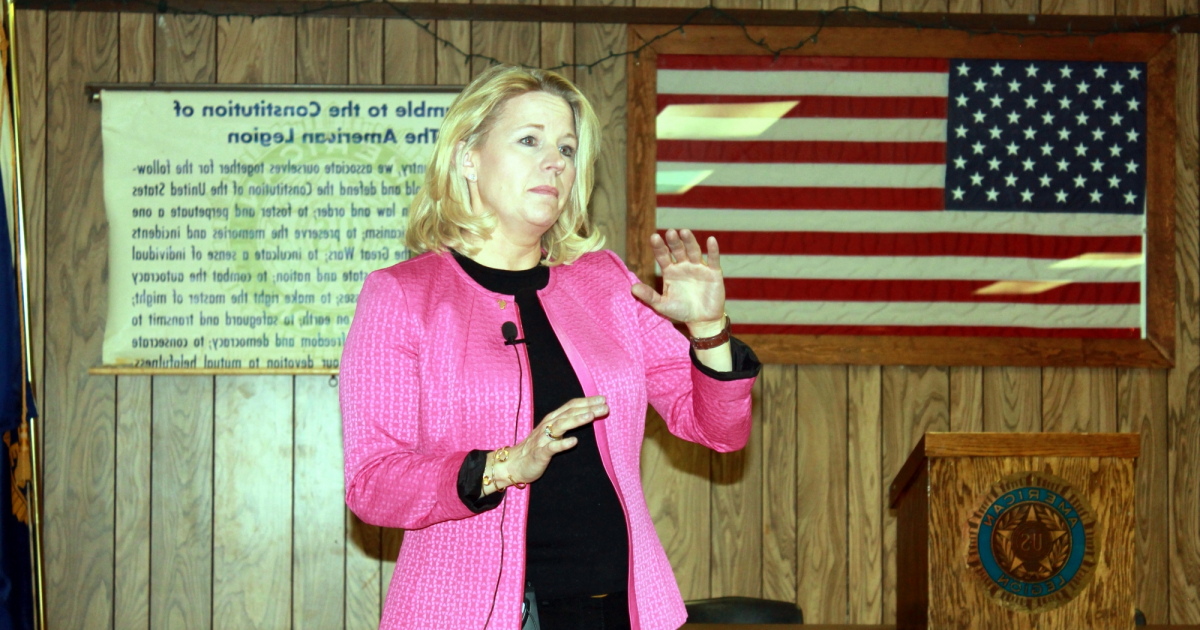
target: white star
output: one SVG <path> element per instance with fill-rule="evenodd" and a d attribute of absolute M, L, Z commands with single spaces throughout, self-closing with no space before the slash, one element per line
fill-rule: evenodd
<path fill-rule="evenodd" d="M 1069 163 L 1063 158 L 1056 163 L 1060 172 L 1066 171 L 1068 169 Z"/>
<path fill-rule="evenodd" d="M 998 192 L 993 188 L 986 192 L 987 196 L 987 201 L 996 201 L 998 196 Z"/>
<path fill-rule="evenodd" d="M 981 78 L 973 84 L 976 92 L 981 92 L 985 90 L 986 84 Z"/>
<path fill-rule="evenodd" d="M 1138 110 L 1139 106 L 1139 101 L 1135 98 L 1131 98 L 1127 103 L 1130 111 L 1134 111 Z"/>
<path fill-rule="evenodd" d="M 1061 109 L 1069 109 L 1072 102 L 1070 99 L 1065 96 L 1059 100 L 1059 102 Z"/>
<path fill-rule="evenodd" d="M 1034 161 L 1032 159 L 1026 158 L 1022 163 L 1023 168 L 1025 171 L 1029 171 L 1033 170 L 1034 165 Z"/>
<path fill-rule="evenodd" d="M 1138 165 L 1135 161 L 1131 160 L 1125 165 L 1128 173 L 1136 173 Z"/>
<path fill-rule="evenodd" d="M 1111 87 L 1114 94 L 1123 94 L 1123 85 L 1118 82 L 1114 82 Z"/>
<path fill-rule="evenodd" d="M 989 131 L 991 139 L 999 139 L 1001 134 L 1001 130 L 997 126 L 993 126 Z"/>
<path fill-rule="evenodd" d="M 1034 138 L 1036 131 L 1033 127 L 1029 127 L 1024 130 L 1025 139 L 1030 140 Z"/>
<path fill-rule="evenodd" d="M 1071 67 L 1064 67 L 1060 69 L 1061 77 L 1065 79 L 1071 77 L 1072 71 Z"/>
<path fill-rule="evenodd" d="M 1130 191 L 1124 195 L 1124 197 L 1126 204 L 1131 204 L 1135 203 L 1136 199 L 1136 195 Z"/>
<path fill-rule="evenodd" d="M 1127 137 L 1129 142 L 1134 142 L 1138 139 L 1139 135 L 1136 129 L 1132 129 L 1127 132 Z"/>
<path fill-rule="evenodd" d="M 956 97 L 956 106 L 963 107 L 967 106 L 968 98 L 964 95 L 960 95 Z"/>
<path fill-rule="evenodd" d="M 1119 125 L 1123 122 L 1123 117 L 1118 113 L 1114 113 L 1110 118 L 1113 125 Z"/>
<path fill-rule="evenodd" d="M 1043 113 L 1042 119 L 1044 124 L 1052 124 L 1053 120 L 1053 114 L 1047 111 Z"/>
<path fill-rule="evenodd" d="M 1090 86 L 1086 81 L 1078 83 L 1077 87 L 1080 94 L 1084 94 L 1087 93 Z"/>
<path fill-rule="evenodd" d="M 1076 116 L 1077 124 L 1083 125 L 1087 124 L 1089 118 L 1086 114 L 1081 112 Z"/>
<path fill-rule="evenodd" d="M 1064 128 L 1060 128 L 1058 133 L 1060 140 L 1068 140 L 1071 133 L 1070 129 Z"/>
<path fill-rule="evenodd" d="M 1102 109 L 1106 103 L 1105 99 L 1101 97 L 1097 97 L 1097 98 L 1093 100 L 1094 108 L 1097 109 Z"/>
<path fill-rule="evenodd" d="M 1091 163 L 1092 169 L 1093 167 L 1093 172 L 1101 172 L 1103 169 L 1103 163 L 1097 158 Z"/>
<path fill-rule="evenodd" d="M 976 123 L 983 123 L 985 116 L 984 111 L 980 110 L 973 114 L 975 124 Z"/>
<path fill-rule="evenodd" d="M 1119 178 L 1114 175 L 1108 179 L 1109 185 L 1110 183 L 1110 188 L 1114 188 L 1118 187 L 1120 182 Z"/>
<path fill-rule="evenodd" d="M 1090 193 L 1091 201 L 1095 203 L 1099 203 L 1101 198 L 1101 194 L 1099 190 L 1095 190 Z"/>
<path fill-rule="evenodd" d="M 1007 115 L 1008 121 L 1011 124 L 1017 124 L 1019 117 L 1019 113 L 1018 114 L 1015 110 Z"/>
<path fill-rule="evenodd" d="M 964 126 L 960 124 L 960 126 L 954 129 L 955 133 L 956 133 L 956 137 L 961 138 L 965 138 L 966 136 L 967 130 Z"/>
<path fill-rule="evenodd" d="M 1019 147 L 1016 143 L 1009 142 L 1010 144 L 1006 146 L 1009 155 L 1016 155 L 1018 151 Z"/>
<path fill-rule="evenodd" d="M 976 173 L 970 176 L 972 185 L 981 185 L 983 178 L 980 174 Z"/>
<path fill-rule="evenodd" d="M 1051 153 L 1053 148 L 1048 142 L 1043 144 L 1040 148 L 1043 156 L 1049 156 Z"/>
<path fill-rule="evenodd" d="M 993 76 L 999 76 L 1003 73 L 1003 68 L 998 61 L 991 69 L 993 73 Z"/>
<path fill-rule="evenodd" d="M 1035 65 L 1031 64 L 1026 69 L 1027 77 L 1036 77 L 1037 75 L 1038 69 Z"/>
<path fill-rule="evenodd" d="M 1119 157 L 1122 151 L 1122 147 L 1116 144 L 1115 144 L 1109 148 L 1111 157 Z"/>
<path fill-rule="evenodd" d="M 1074 180 L 1075 187 L 1082 188 L 1085 184 L 1085 179 L 1082 175 L 1078 175 Z"/>
<path fill-rule="evenodd" d="M 1095 140 L 1099 141 L 1103 139 L 1105 132 L 1103 129 L 1097 128 L 1092 130 L 1092 134 Z"/>
<path fill-rule="evenodd" d="M 979 155 L 983 153 L 984 145 L 978 141 L 972 145 L 973 153 Z"/>
<path fill-rule="evenodd" d="M 955 168 L 960 170 L 965 168 L 966 160 L 960 157 L 954 158 Z"/>
<path fill-rule="evenodd" d="M 1010 92 L 1019 92 L 1020 88 L 1020 83 L 1015 79 L 1014 79 L 1008 83 L 1009 89 L 1010 87 Z"/>
<path fill-rule="evenodd" d="M 1002 102 L 1002 97 L 998 96 L 999 95 L 995 95 L 989 99 L 993 108 L 1001 107 Z"/>
<path fill-rule="evenodd" d="M 966 63 L 962 63 L 957 67 L 958 73 L 959 71 L 959 76 L 967 76 L 969 71 L 969 67 Z"/>
<path fill-rule="evenodd" d="M 1021 197 L 1023 202 L 1031 202 L 1032 200 L 1033 193 L 1027 188 L 1025 191 L 1021 192 Z"/>
<path fill-rule="evenodd" d="M 1075 147 L 1075 151 L 1077 156 L 1085 156 L 1087 148 L 1083 143 L 1081 143 Z"/>
<path fill-rule="evenodd" d="M 956 187 L 953 191 L 951 191 L 954 196 L 954 200 L 962 200 L 965 192 L 960 187 Z"/>
<path fill-rule="evenodd" d="M 1005 182 L 1007 186 L 1011 187 L 1015 185 L 1017 178 L 1016 176 L 1010 173 L 1009 175 L 1005 176 Z"/>
<path fill-rule="evenodd" d="M 996 159 L 997 158 L 993 158 L 988 161 L 989 170 L 997 170 L 1000 164 L 1000 160 Z"/>
<path fill-rule="evenodd" d="M 1024 101 L 1027 108 L 1032 108 L 1036 107 L 1036 100 L 1032 95 L 1027 97 Z"/>
<path fill-rule="evenodd" d="M 1140 78 L 1140 69 L 1135 67 L 1129 69 L 1129 75 L 1131 80 L 1136 80 Z"/>
<path fill-rule="evenodd" d="M 1044 93 L 1052 93 L 1056 87 L 1055 84 L 1047 80 L 1042 86 L 1044 90 Z"/>
<path fill-rule="evenodd" d="M 1107 70 L 1103 66 L 1099 66 L 1094 69 L 1096 78 L 1105 78 Z"/>
<path fill-rule="evenodd" d="M 1055 193 L 1056 201 L 1064 204 L 1067 200 L 1067 193 L 1061 189 Z"/>
<path fill-rule="evenodd" d="M 1050 176 L 1046 175 L 1042 175 L 1039 180 L 1041 187 L 1049 187 L 1051 180 Z"/>

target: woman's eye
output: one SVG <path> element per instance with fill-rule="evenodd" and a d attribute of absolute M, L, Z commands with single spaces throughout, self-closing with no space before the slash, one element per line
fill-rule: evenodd
<path fill-rule="evenodd" d="M 574 157 L 575 153 L 575 148 L 568 145 L 565 145 L 560 148 L 560 152 L 567 157 Z"/>
<path fill-rule="evenodd" d="M 531 136 L 527 136 L 520 139 L 519 143 L 529 146 L 534 146 L 536 143 L 536 139 Z"/>

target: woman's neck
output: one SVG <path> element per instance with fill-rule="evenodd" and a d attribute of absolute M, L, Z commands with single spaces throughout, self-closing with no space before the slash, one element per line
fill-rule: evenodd
<path fill-rule="evenodd" d="M 496 269 L 515 271 L 531 269 L 538 265 L 542 257 L 540 239 L 531 243 L 515 243 L 494 232 L 492 236 L 485 240 L 475 243 L 480 248 L 468 258 L 484 266 Z"/>

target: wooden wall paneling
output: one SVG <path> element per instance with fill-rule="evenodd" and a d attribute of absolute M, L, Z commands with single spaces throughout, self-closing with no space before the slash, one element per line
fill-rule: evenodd
<path fill-rule="evenodd" d="M 457 50 L 446 44 L 438 44 L 436 49 L 437 67 L 436 77 L 438 85 L 467 85 L 471 78 L 471 63 L 467 56 L 472 52 L 471 21 L 441 20 L 437 22 L 437 32 L 440 37 L 452 43 Z M 441 0 L 442 2 L 459 3 L 469 3 L 471 0 Z"/>
<path fill-rule="evenodd" d="M 1169 492 L 1167 454 L 1167 374 L 1166 370 L 1127 369 L 1120 371 L 1118 382 L 1118 431 L 1139 433 L 1141 437 L 1141 453 L 1135 469 L 1136 531 L 1135 575 L 1137 582 L 1137 607 L 1142 610 L 1150 624 L 1167 624 L 1169 619 Z"/>
<path fill-rule="evenodd" d="M 1076 15 L 1112 15 L 1114 11 L 1114 0 L 1041 0 L 1040 13 L 1045 14 Z"/>
<path fill-rule="evenodd" d="M 1116 368 L 1069 368 L 1047 367 L 1042 370 L 1043 396 L 1042 431 L 1071 432 L 1116 432 Z"/>
<path fill-rule="evenodd" d="M 981 9 L 983 13 L 1010 14 L 1036 14 L 1039 10 L 1039 0 L 981 0 Z"/>
<path fill-rule="evenodd" d="M 211 628 L 213 621 L 213 477 L 214 437 L 213 376 L 155 376 L 152 383 L 153 433 L 147 452 L 153 454 L 151 462 L 152 495 L 150 505 L 151 584 L 150 593 L 150 627 L 156 630 L 183 627 Z"/>
<path fill-rule="evenodd" d="M 934 366 L 915 367 L 905 366 L 888 366 L 882 368 L 882 484 L 887 488 L 919 440 L 927 431 L 949 431 L 949 421 L 948 398 L 949 381 L 947 368 Z M 896 604 L 895 597 L 898 576 L 896 562 L 896 521 L 894 512 L 887 510 L 887 492 L 880 499 L 883 506 L 883 572 L 882 589 L 884 596 L 883 623 L 895 623 Z"/>
<path fill-rule="evenodd" d="M 1200 273 L 1197 268 L 1200 261 L 1200 205 L 1197 198 L 1198 135 L 1197 122 L 1197 58 L 1200 53 L 1197 34 L 1185 34 L 1178 37 L 1177 80 L 1176 261 L 1177 279 L 1177 324 L 1175 366 L 1168 375 L 1169 423 L 1170 532 L 1170 624 L 1200 623 L 1200 422 L 1200 390 L 1195 386 L 1200 377 Z M 1198 7 L 1190 1 L 1184 10 L 1195 13 Z"/>
<path fill-rule="evenodd" d="M 33 366 L 32 377 L 36 401 L 44 401 L 44 381 L 46 252 L 46 164 L 47 142 L 46 136 L 47 56 L 47 15 L 45 11 L 18 10 L 15 22 L 21 122 L 17 130 L 21 144 L 24 203 L 26 227 L 27 292 L 29 304 L 29 333 Z M 39 450 L 39 463 L 44 461 Z"/>
<path fill-rule="evenodd" d="M 626 117 L 627 101 L 626 72 L 627 62 L 625 58 L 607 60 L 591 68 L 576 68 L 575 82 L 590 101 L 600 122 L 602 138 L 602 145 L 595 169 L 595 182 L 591 199 L 591 211 L 595 227 L 605 236 L 605 247 L 624 257 L 626 253 L 627 205 L 626 200 L 627 138 Z M 622 52 L 628 47 L 626 26 L 618 24 L 577 24 L 575 28 L 575 62 L 590 64 L 606 56 L 612 51 Z M 577 0 L 579 5 L 629 6 L 633 3 L 629 0 Z"/>
<path fill-rule="evenodd" d="M 175 15 L 163 14 L 156 17 L 156 31 L 155 46 L 156 50 L 155 81 L 167 83 L 210 83 L 216 81 L 217 18 L 198 15 Z"/>
<path fill-rule="evenodd" d="M 415 85 L 430 85 L 436 83 L 436 52 L 434 39 L 415 22 L 407 19 L 386 19 L 384 23 L 384 55 L 383 67 L 385 84 Z M 428 28 L 435 29 L 436 25 L 431 22 L 422 21 Z"/>
<path fill-rule="evenodd" d="M 670 561 L 684 600 L 711 597 L 710 567 L 711 539 L 710 449 L 672 436 L 661 418 L 655 411 L 649 410 L 645 438 L 641 453 L 641 473 L 646 500 L 659 538 Z"/>
<path fill-rule="evenodd" d="M 222 83 L 281 84 L 294 83 L 296 79 L 296 18 L 286 17 L 223 17 L 217 20 L 217 38 L 216 55 L 217 67 L 216 82 Z"/>
<path fill-rule="evenodd" d="M 570 80 L 575 81 L 575 69 L 571 64 L 575 64 L 575 25 L 570 23 L 540 23 L 540 67 L 545 68 L 554 68 L 558 66 L 566 66 L 553 70 Z M 541 5 L 561 5 L 570 6 L 574 5 L 574 0 L 542 0 Z"/>
<path fill-rule="evenodd" d="M 881 0 L 880 5 L 880 11 L 887 11 L 924 12 L 937 13 L 945 13 L 949 10 L 948 0 Z"/>
<path fill-rule="evenodd" d="M 383 84 L 383 30 L 384 20 L 376 19 L 350 18 L 348 25 L 348 83 L 359 85 Z"/>
<path fill-rule="evenodd" d="M 287 376 L 217 376 L 215 398 L 213 520 L 213 628 L 236 630 L 289 627 L 291 623 L 293 525 L 294 507 L 292 499 L 294 460 L 293 415 L 293 377 Z"/>
<path fill-rule="evenodd" d="M 114 555 L 113 628 L 133 630 L 149 630 L 150 590 L 151 452 L 151 376 L 127 376 L 118 378 L 117 389 L 116 470 L 115 490 L 116 500 L 114 532 L 116 537 Z"/>
<path fill-rule="evenodd" d="M 1042 386 L 1043 370 L 1039 367 L 983 367 L 983 431 L 998 432 L 1040 432 L 1042 428 Z"/>
<path fill-rule="evenodd" d="M 950 431 L 978 432 L 984 430 L 983 379 L 983 368 L 978 366 L 949 367 L 950 391 L 949 407 L 950 419 Z"/>
<path fill-rule="evenodd" d="M 848 375 L 846 366 L 822 366 L 797 366 L 796 388 L 798 432 L 797 472 L 797 546 L 798 550 L 797 601 L 808 623 L 833 624 L 846 623 L 847 591 L 839 586 L 847 582 L 847 517 L 848 505 L 847 486 L 848 423 L 847 413 Z"/>
<path fill-rule="evenodd" d="M 848 471 L 847 540 L 847 576 L 848 624 L 877 624 L 882 622 L 883 614 L 882 580 L 883 570 L 882 522 L 886 497 L 883 484 L 891 482 L 882 478 L 882 374 L 880 366 L 848 366 L 847 405 L 847 467 Z"/>
<path fill-rule="evenodd" d="M 794 601 L 797 590 L 797 550 L 796 530 L 798 480 L 796 457 L 799 437 L 796 409 L 808 401 L 796 401 L 796 367 L 788 365 L 764 365 L 755 387 L 760 387 L 760 400 L 757 421 L 761 423 L 762 463 L 762 597 L 782 601 Z"/>
<path fill-rule="evenodd" d="M 756 381 L 753 390 L 753 414 L 751 435 L 745 448 L 731 453 L 712 453 L 711 540 L 710 580 L 713 597 L 734 596 L 761 597 L 762 591 L 763 473 L 762 466 L 763 434 L 761 418 L 762 382 Z"/>
<path fill-rule="evenodd" d="M 344 627 L 345 605 L 346 543 L 341 423 L 336 385 L 326 376 L 295 376 L 295 461 L 293 485 L 294 504 L 292 586 L 293 630 L 321 630 Z"/>
<path fill-rule="evenodd" d="M 58 628 L 111 628 L 114 557 L 115 378 L 88 377 L 87 371 L 100 356 L 106 309 L 107 238 L 102 189 L 100 108 L 82 98 L 84 83 L 118 81 L 118 18 L 114 13 L 50 12 L 47 21 L 47 125 L 48 133 L 46 224 L 46 375 L 42 414 L 51 421 L 45 423 L 43 515 L 47 626 Z"/>
<path fill-rule="evenodd" d="M 296 18 L 296 82 L 304 84 L 330 84 L 341 85 L 349 82 L 349 18 L 315 17 Z"/>
<path fill-rule="evenodd" d="M 539 24 L 532 22 L 477 22 L 472 22 L 472 53 L 497 59 L 502 62 L 536 67 L 540 65 L 540 50 L 530 43 L 540 42 Z M 472 77 L 477 76 L 494 63 L 477 57 L 472 59 Z M 537 0 L 518 0 L 512 4 L 537 4 Z M 478 0 L 477 4 L 492 4 L 494 0 Z"/>

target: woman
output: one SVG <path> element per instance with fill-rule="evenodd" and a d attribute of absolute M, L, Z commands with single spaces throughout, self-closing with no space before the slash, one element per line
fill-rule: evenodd
<path fill-rule="evenodd" d="M 382 628 L 519 628 L 529 617 L 522 603 L 535 603 L 542 628 L 677 628 L 687 617 L 670 566 L 658 540 L 642 492 L 638 463 L 648 401 L 658 410 L 674 434 L 724 452 L 744 447 L 750 431 L 750 390 L 759 366 L 750 349 L 729 337 L 716 241 L 709 239 L 707 263 L 695 238 L 687 231 L 650 239 L 664 278 L 664 294 L 638 282 L 613 252 L 605 251 L 586 214 L 599 138 L 597 120 L 583 94 L 556 73 L 496 66 L 468 86 L 449 109 L 410 217 L 406 243 L 415 258 L 371 274 L 364 284 L 340 365 L 347 503 L 364 522 L 407 530 L 383 612 Z M 675 330 L 668 318 L 687 323 L 692 342 Z"/>

